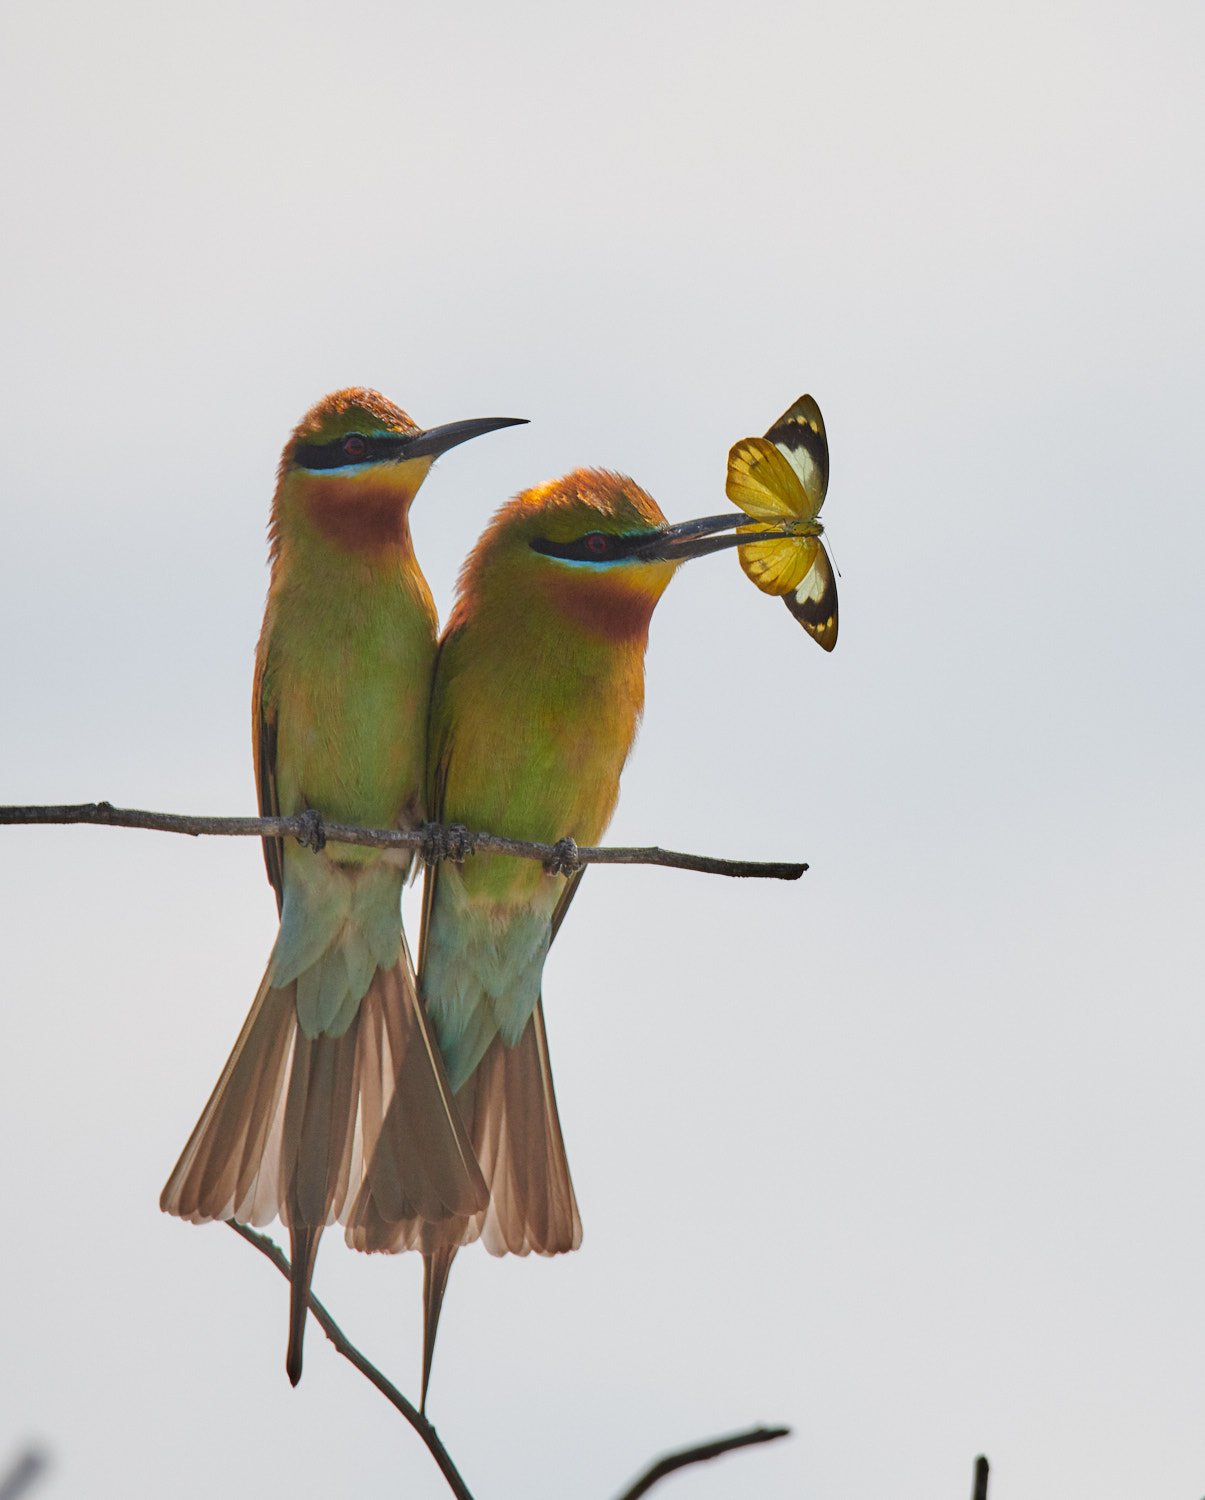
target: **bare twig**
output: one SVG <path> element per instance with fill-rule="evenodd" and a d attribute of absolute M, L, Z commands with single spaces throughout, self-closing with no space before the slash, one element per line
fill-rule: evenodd
<path fill-rule="evenodd" d="M 974 1476 L 974 1484 L 972 1500 L 988 1500 L 988 1489 L 989 1463 L 986 1456 L 981 1455 L 976 1458 Z"/>
<path fill-rule="evenodd" d="M 428 1448 L 457 1500 L 474 1500 L 472 1495 L 431 1423 L 349 1340 L 316 1296 L 311 1291 L 308 1300 L 309 1309 L 337 1351 L 368 1379 L 413 1427 Z M 739 1448 L 770 1441 L 788 1435 L 790 1429 L 783 1427 L 758 1427 L 667 1455 L 656 1461 L 618 1499 L 636 1500 L 669 1474 L 687 1465 L 708 1460 Z M 228 1220 L 229 1227 L 268 1258 L 286 1279 L 290 1279 L 290 1262 L 271 1238 L 233 1220 Z"/>
<path fill-rule="evenodd" d="M 617 1500 L 638 1500 L 661 1480 L 677 1470 L 689 1465 L 710 1460 L 737 1449 L 776 1440 L 789 1435 L 790 1429 L 786 1427 L 757 1427 L 668 1454 L 655 1462 L 627 1489 L 619 1496 Z"/>
<path fill-rule="evenodd" d="M 192 816 L 118 808 L 103 802 L 55 806 L 0 806 L 0 824 L 87 824 L 124 827 L 189 835 L 293 837 L 312 845 L 316 832 L 337 843 L 415 850 L 430 858 L 446 857 L 433 840 L 433 835 L 450 832 L 435 825 L 409 830 L 372 829 L 318 820 L 311 814 L 273 818 Z M 605 847 L 575 846 L 573 856 L 577 864 L 638 864 L 670 867 L 726 876 L 796 880 L 808 869 L 807 863 L 743 861 L 687 854 L 656 847 Z M 457 843 L 457 854 L 498 853 L 555 864 L 564 859 L 564 844 L 547 844 L 506 838 L 486 832 L 464 832 Z"/>
<path fill-rule="evenodd" d="M 457 1500 L 474 1500 L 472 1495 L 431 1423 L 349 1340 L 312 1291 L 308 1299 L 310 1311 L 338 1352 L 366 1377 L 406 1419 L 425 1443 Z M 234 1231 L 264 1254 L 288 1280 L 290 1276 L 289 1260 L 271 1238 L 232 1220 L 227 1222 Z"/>

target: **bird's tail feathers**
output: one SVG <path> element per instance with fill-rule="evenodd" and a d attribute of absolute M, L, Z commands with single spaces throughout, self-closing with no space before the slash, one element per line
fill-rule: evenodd
<path fill-rule="evenodd" d="M 386 1027 L 377 1034 L 378 1057 L 368 1073 L 378 1091 L 374 1097 L 374 1126 L 360 1185 L 347 1211 L 348 1242 L 361 1250 L 386 1247 L 358 1241 L 360 1225 L 412 1223 L 418 1226 L 464 1221 L 484 1209 L 488 1191 L 460 1112 L 453 1099 L 439 1051 L 416 993 L 412 969 L 406 985 L 398 985 L 394 974 L 391 1001 L 385 1011 Z"/>
<path fill-rule="evenodd" d="M 552 1255 L 578 1249 L 582 1239 L 582 1227 L 569 1169 L 549 1061 L 542 1002 L 535 1009 L 517 1044 L 508 1048 L 499 1035 L 491 1045 L 469 1086 L 475 1094 L 470 1109 L 466 1099 L 462 1105 L 475 1150 L 489 1189 L 489 1204 L 480 1221 L 480 1236 L 490 1254 Z"/>
<path fill-rule="evenodd" d="M 290 1308 L 289 1339 L 286 1358 L 286 1370 L 291 1384 L 295 1387 L 301 1378 L 303 1342 L 310 1290 L 321 1232 L 320 1228 L 305 1226 L 291 1226 L 290 1231 Z"/>
<path fill-rule="evenodd" d="M 379 1150 L 369 1162 L 365 1183 L 348 1214 L 347 1242 L 361 1251 L 393 1253 L 419 1248 L 425 1255 L 482 1238 L 490 1254 L 559 1254 L 579 1247 L 582 1230 L 568 1165 L 550 1069 L 542 1006 L 538 1004 L 518 1042 L 511 1048 L 497 1034 L 474 1073 L 455 1098 L 488 1189 L 489 1203 L 475 1214 L 420 1218 L 377 1189 Z M 382 1143 L 405 1137 L 404 1120 L 410 1092 L 399 1086 L 381 1134 Z"/>
<path fill-rule="evenodd" d="M 292 1231 L 294 1264 L 289 1377 L 299 1379 L 306 1300 L 322 1227 L 345 1217 L 363 1182 L 368 1161 L 377 1198 L 392 1212 L 412 1215 L 421 1223 L 456 1216 L 460 1222 L 482 1209 L 487 1192 L 417 999 L 413 968 L 404 943 L 396 965 L 376 970 L 354 1018 L 342 1034 L 307 1037 L 298 1023 L 296 981 L 275 988 L 267 974 L 221 1077 L 160 1198 L 163 1210 L 195 1222 L 232 1219 L 261 1226 L 277 1216 Z"/>
<path fill-rule="evenodd" d="M 459 1244 L 445 1244 L 432 1252 L 424 1254 L 424 1275 L 423 1294 L 424 1326 L 420 1410 L 424 1415 L 433 1360 L 434 1350 L 442 1304 L 452 1264 L 459 1248 Z"/>
<path fill-rule="evenodd" d="M 409 1218 L 391 1221 L 381 1210 L 381 1200 L 362 1189 L 348 1219 L 347 1241 L 360 1250 L 393 1252 L 417 1248 L 424 1254 L 424 1320 L 422 1400 L 425 1404 L 442 1304 L 452 1263 L 460 1246 L 480 1237 L 492 1254 L 555 1254 L 577 1249 L 582 1239 L 582 1228 L 567 1161 L 550 1067 L 542 1007 L 538 1004 L 518 1042 L 511 1048 L 497 1035 L 474 1073 L 456 1097 L 490 1192 L 485 1211 L 432 1223 Z"/>

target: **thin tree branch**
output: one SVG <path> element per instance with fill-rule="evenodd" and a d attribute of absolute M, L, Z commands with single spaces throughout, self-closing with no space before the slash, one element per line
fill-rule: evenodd
<path fill-rule="evenodd" d="M 689 1465 L 710 1460 L 737 1449 L 773 1441 L 789 1435 L 791 1430 L 786 1427 L 763 1427 L 759 1426 L 702 1444 L 670 1453 L 656 1461 L 627 1489 L 619 1496 L 617 1500 L 637 1500 L 668 1475 Z"/>
<path fill-rule="evenodd" d="M 321 820 L 315 813 L 267 818 L 194 816 L 117 808 L 106 801 L 56 806 L 0 806 L 0 824 L 86 824 L 123 827 L 188 835 L 294 837 L 303 843 L 321 846 L 321 841 L 418 851 L 426 860 L 461 859 L 475 853 L 496 853 L 537 860 L 566 874 L 586 864 L 635 864 L 663 866 L 726 876 L 796 880 L 808 869 L 807 863 L 746 861 L 694 855 L 656 847 L 578 846 L 568 839 L 554 845 L 511 839 L 488 833 L 430 824 L 416 830 L 371 829 Z"/>
<path fill-rule="evenodd" d="M 405 1418 L 425 1443 L 457 1500 L 474 1500 L 472 1495 L 431 1423 L 348 1339 L 311 1290 L 308 1299 L 309 1309 L 337 1351 L 368 1379 Z M 667 1455 L 656 1461 L 618 1499 L 636 1500 L 669 1474 L 687 1465 L 708 1460 L 737 1449 L 774 1440 L 789 1435 L 787 1427 L 758 1427 Z M 229 1227 L 268 1258 L 288 1281 L 291 1275 L 289 1259 L 271 1238 L 233 1220 L 227 1220 Z"/>
<path fill-rule="evenodd" d="M 974 1476 L 974 1484 L 972 1500 L 988 1500 L 988 1489 L 989 1463 L 986 1456 L 981 1455 L 976 1458 Z"/>
<path fill-rule="evenodd" d="M 349 1340 L 312 1291 L 308 1299 L 310 1311 L 338 1352 L 366 1377 L 405 1418 L 423 1440 L 457 1500 L 474 1500 L 471 1493 L 431 1423 Z M 289 1260 L 271 1238 L 233 1220 L 228 1220 L 230 1227 L 267 1257 L 288 1281 L 291 1273 Z"/>

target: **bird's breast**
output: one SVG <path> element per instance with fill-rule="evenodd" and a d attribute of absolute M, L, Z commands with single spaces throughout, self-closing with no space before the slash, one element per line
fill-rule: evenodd
<path fill-rule="evenodd" d="M 277 727 L 277 783 L 282 813 L 316 807 L 328 820 L 380 827 L 411 823 L 422 815 L 425 770 L 427 705 L 435 651 L 433 614 L 406 588 L 364 579 L 356 599 L 340 599 L 334 576 L 326 593 L 320 587 L 278 599 L 268 648 L 263 692 L 274 708 Z"/>

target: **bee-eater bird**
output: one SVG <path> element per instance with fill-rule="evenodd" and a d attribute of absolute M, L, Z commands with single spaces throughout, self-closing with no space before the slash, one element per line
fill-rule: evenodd
<path fill-rule="evenodd" d="M 413 967 L 401 927 L 400 896 L 410 857 L 393 851 L 329 843 L 318 853 L 291 840 L 266 837 L 263 853 L 280 914 L 280 931 L 253 1006 L 216 1087 L 161 1196 L 162 1209 L 195 1222 L 230 1219 L 261 1225 L 278 1216 L 290 1232 L 292 1276 L 287 1372 L 294 1385 L 300 1377 L 308 1295 L 322 1228 L 345 1214 L 370 1160 L 375 1198 L 398 1216 L 432 1223 L 480 1210 L 487 1193 L 417 998 Z M 412 827 L 423 821 L 427 708 L 436 648 L 436 611 L 412 544 L 407 513 L 436 456 L 514 419 L 481 419 L 422 430 L 399 408 L 371 389 L 349 389 L 327 396 L 304 417 L 282 452 L 269 527 L 271 576 L 254 680 L 252 730 L 259 804 L 265 817 L 316 811 L 331 821 L 381 828 Z"/>
<path fill-rule="evenodd" d="M 744 522 L 732 513 L 670 527 L 654 500 L 629 479 L 603 471 L 581 470 L 515 497 L 498 512 L 461 571 L 458 599 L 442 638 L 432 693 L 427 786 L 430 815 L 438 821 L 536 842 L 597 843 L 609 822 L 643 706 L 644 658 L 651 616 L 679 563 L 739 542 L 718 534 Z M 578 1247 L 582 1230 L 557 1112 L 541 998 L 542 972 L 549 946 L 581 881 L 580 869 L 567 880 L 530 860 L 482 853 L 459 865 L 445 861 L 428 871 L 424 894 L 418 985 L 490 1195 L 485 1210 L 439 1223 L 399 1222 L 367 1181 L 348 1217 L 348 1241 L 362 1250 L 422 1249 L 425 1263 L 422 1397 L 425 1401 L 439 1312 L 457 1247 L 479 1236 L 493 1254 L 561 1253 Z"/>

